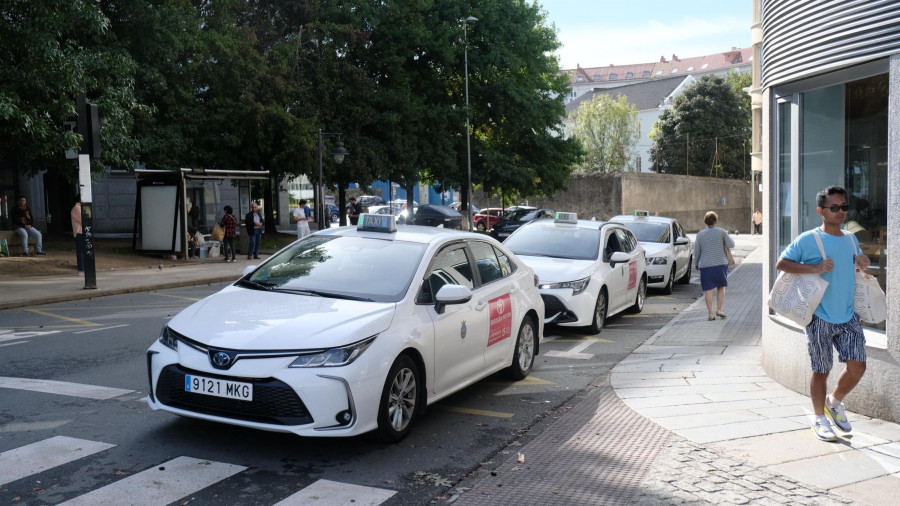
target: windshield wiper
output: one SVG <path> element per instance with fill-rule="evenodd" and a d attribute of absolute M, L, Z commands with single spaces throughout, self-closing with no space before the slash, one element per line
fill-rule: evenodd
<path fill-rule="evenodd" d="M 247 279 L 242 279 L 238 281 L 239 285 L 250 288 L 255 289 L 262 290 L 271 291 L 274 284 L 261 282 Z"/>
<path fill-rule="evenodd" d="M 375 302 L 374 300 L 369 298 L 351 295 L 332 292 L 328 292 L 319 290 L 278 288 L 273 291 L 296 294 L 314 296 L 358 301 Z"/>

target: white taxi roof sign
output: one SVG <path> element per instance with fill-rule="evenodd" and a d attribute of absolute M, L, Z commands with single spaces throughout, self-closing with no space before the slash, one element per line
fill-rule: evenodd
<path fill-rule="evenodd" d="M 362 231 L 366 231 L 392 233 L 397 231 L 395 222 L 392 215 L 385 215 L 364 213 L 360 215 L 357 227 L 357 230 Z"/>
<path fill-rule="evenodd" d="M 555 212 L 555 223 L 568 223 L 573 224 L 577 223 L 578 218 L 577 217 L 577 213 L 571 212 Z"/>
<path fill-rule="evenodd" d="M 645 210 L 635 210 L 633 214 L 634 217 L 641 218 L 646 218 L 650 216 L 650 215 L 649 211 Z"/>

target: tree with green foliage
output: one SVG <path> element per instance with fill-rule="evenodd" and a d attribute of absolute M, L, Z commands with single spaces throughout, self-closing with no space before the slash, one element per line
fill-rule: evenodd
<path fill-rule="evenodd" d="M 746 177 L 746 160 L 750 134 L 749 108 L 742 102 L 742 98 L 723 78 L 709 75 L 703 77 L 677 97 L 672 107 L 662 113 L 654 126 L 651 136 L 654 141 L 651 159 L 661 173 L 683 174 L 740 179 Z"/>
<path fill-rule="evenodd" d="M 617 100 L 610 95 L 598 93 L 590 100 L 585 100 L 570 116 L 570 120 L 573 124 L 572 135 L 582 143 L 586 152 L 584 163 L 579 166 L 578 173 L 616 172 L 635 169 L 635 147 L 639 139 L 640 125 L 636 106 L 630 103 L 625 95 L 619 95 Z"/>
<path fill-rule="evenodd" d="M 95 172 L 103 172 L 108 164 L 131 169 L 138 144 L 132 134 L 133 114 L 139 107 L 134 94 L 134 61 L 128 52 L 110 42 L 109 30 L 110 22 L 97 2 L 85 0 L 5 0 L 0 7 L 0 129 L 5 139 L 0 145 L 0 161 L 13 165 L 23 173 L 32 174 L 45 169 L 61 169 L 74 181 L 78 163 L 64 159 L 66 150 L 78 151 L 82 136 L 63 127 L 66 120 L 76 114 L 76 99 L 80 93 L 85 93 L 88 101 L 97 104 L 102 121 L 101 130 L 102 163 L 91 164 Z"/>

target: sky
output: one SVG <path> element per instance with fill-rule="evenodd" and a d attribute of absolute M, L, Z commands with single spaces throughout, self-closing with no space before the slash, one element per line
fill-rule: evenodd
<path fill-rule="evenodd" d="M 746 48 L 751 46 L 752 0 L 537 0 L 548 13 L 548 24 L 556 24 L 558 40 L 564 45 L 557 52 L 562 68 L 591 67 L 656 62 L 663 55 L 668 61 L 675 53 L 680 59 L 728 51 L 733 47 Z"/>

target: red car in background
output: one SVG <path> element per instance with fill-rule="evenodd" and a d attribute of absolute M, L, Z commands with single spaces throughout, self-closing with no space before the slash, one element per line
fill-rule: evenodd
<path fill-rule="evenodd" d="M 473 221 L 475 226 L 478 231 L 484 231 L 489 230 L 506 215 L 506 211 L 502 208 L 484 208 L 473 216 Z"/>

